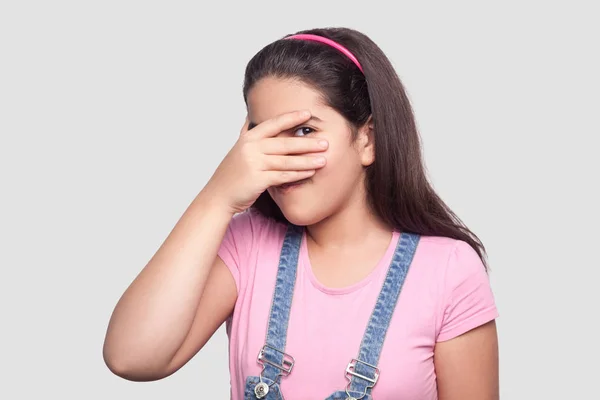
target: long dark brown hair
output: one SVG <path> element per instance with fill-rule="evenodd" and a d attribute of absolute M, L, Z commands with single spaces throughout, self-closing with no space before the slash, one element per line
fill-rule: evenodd
<path fill-rule="evenodd" d="M 439 197 L 428 180 L 422 157 L 420 137 L 417 129 L 413 110 L 402 83 L 387 56 L 369 37 L 355 30 L 344 28 L 322 28 L 296 32 L 315 34 L 334 40 L 348 49 L 357 57 L 364 71 L 364 75 L 351 60 L 336 49 L 321 43 L 303 40 L 278 40 L 266 46 L 251 59 L 246 67 L 243 91 L 244 99 L 247 103 L 248 92 L 261 78 L 270 77 L 298 80 L 314 88 L 321 93 L 326 104 L 344 116 L 351 126 L 354 133 L 372 117 L 375 139 L 375 162 L 366 169 L 366 184 L 368 204 L 381 219 L 394 229 L 426 235 L 449 237 L 467 242 L 476 250 L 487 271 L 486 252 L 480 240 Z M 284 222 L 288 222 L 268 192 L 264 192 L 251 207 L 266 216 Z"/>

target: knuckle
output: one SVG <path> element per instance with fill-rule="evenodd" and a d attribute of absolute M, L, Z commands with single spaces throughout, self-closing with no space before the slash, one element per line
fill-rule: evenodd
<path fill-rule="evenodd" d="M 242 142 L 240 148 L 240 152 L 244 158 L 249 158 L 252 152 L 252 147 L 250 143 L 246 142 Z"/>
<path fill-rule="evenodd" d="M 257 151 L 256 146 L 252 143 L 246 143 L 240 150 L 242 157 L 245 161 L 247 165 L 251 165 L 255 163 L 259 157 Z"/>
<path fill-rule="evenodd" d="M 279 128 L 282 124 L 283 123 L 281 114 L 275 117 L 270 121 L 269 128 L 271 130 L 278 130 Z"/>
<path fill-rule="evenodd" d="M 282 138 L 281 143 L 281 148 L 282 152 L 287 153 L 291 152 L 292 150 L 292 145 L 289 140 L 285 140 L 288 138 Z"/>
<path fill-rule="evenodd" d="M 285 180 L 289 179 L 293 177 L 293 172 L 291 171 L 282 171 L 280 174 L 281 179 Z"/>
<path fill-rule="evenodd" d="M 271 157 L 267 157 L 264 159 L 263 166 L 264 170 L 274 170 L 278 169 L 278 162 Z"/>
<path fill-rule="evenodd" d="M 291 113 L 287 113 L 277 116 L 276 119 L 276 124 L 277 128 L 281 130 L 285 128 L 290 124 L 294 122 L 298 117 L 298 113 L 296 112 L 289 112 Z"/>
<path fill-rule="evenodd" d="M 269 142 L 267 142 L 264 140 L 260 140 L 255 143 L 256 149 L 259 152 L 263 154 L 268 153 L 270 146 L 269 147 Z"/>
<path fill-rule="evenodd" d="M 280 114 L 282 115 L 277 115 L 274 119 L 274 123 L 278 126 L 279 126 L 286 121 L 285 120 L 286 115 L 284 114 Z"/>
<path fill-rule="evenodd" d="M 264 171 L 265 171 L 270 169 L 270 163 L 268 159 L 266 158 L 260 158 L 256 164 L 259 170 Z"/>

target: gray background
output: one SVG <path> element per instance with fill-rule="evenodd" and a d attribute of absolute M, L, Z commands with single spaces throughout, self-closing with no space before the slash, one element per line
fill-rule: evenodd
<path fill-rule="evenodd" d="M 3 1 L 0 5 L 0 253 L 1 279 L 0 399 L 60 398 L 65 399 L 188 399 L 228 397 L 227 340 L 222 329 L 184 369 L 159 383 L 132 383 L 112 375 L 102 362 L 101 351 L 107 322 L 119 296 L 146 263 L 236 139 L 245 114 L 240 88 L 246 62 L 263 46 L 289 32 L 321 26 L 346 26 L 362 30 L 380 45 L 394 63 L 414 105 L 431 180 L 442 197 L 482 239 L 489 251 L 492 283 L 500 312 L 501 394 L 503 399 L 564 399 L 597 398 L 598 350 L 597 328 L 598 284 L 598 138 L 599 79 L 597 2 L 569 1 L 444 2 L 261 2 L 201 4 L 197 1 Z"/>

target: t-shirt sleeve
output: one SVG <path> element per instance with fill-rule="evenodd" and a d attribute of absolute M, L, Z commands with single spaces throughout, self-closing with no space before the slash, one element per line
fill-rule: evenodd
<path fill-rule="evenodd" d="M 498 317 L 498 313 L 488 274 L 477 252 L 467 243 L 463 241 L 457 241 L 449 257 L 443 285 L 443 297 L 440 320 L 441 324 L 437 338 L 438 342 L 446 341 L 461 335 Z"/>
<path fill-rule="evenodd" d="M 252 219 L 252 211 L 246 211 L 235 215 L 230 222 L 218 251 L 218 255 L 223 261 L 232 274 L 235 281 L 238 294 L 243 284 L 243 279 L 242 274 L 245 269 L 245 264 L 248 262 L 252 249 L 256 226 Z"/>

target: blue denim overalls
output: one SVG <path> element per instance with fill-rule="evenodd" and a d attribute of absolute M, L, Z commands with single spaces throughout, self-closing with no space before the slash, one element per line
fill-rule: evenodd
<path fill-rule="evenodd" d="M 284 400 L 280 386 L 280 378 L 291 373 L 295 360 L 285 352 L 287 330 L 295 283 L 298 258 L 303 231 L 302 227 L 289 225 L 284 240 L 281 252 L 266 337 L 266 343 L 260 350 L 257 361 L 264 367 L 259 377 L 251 376 L 246 378 L 244 400 Z M 357 358 L 351 359 L 346 369 L 345 374 L 349 382 L 345 389 L 336 391 L 325 400 L 372 400 L 371 390 L 378 380 L 380 373 L 377 365 L 389 323 L 418 243 L 420 235 L 402 232 L 399 239 L 384 282 L 362 340 Z"/>

